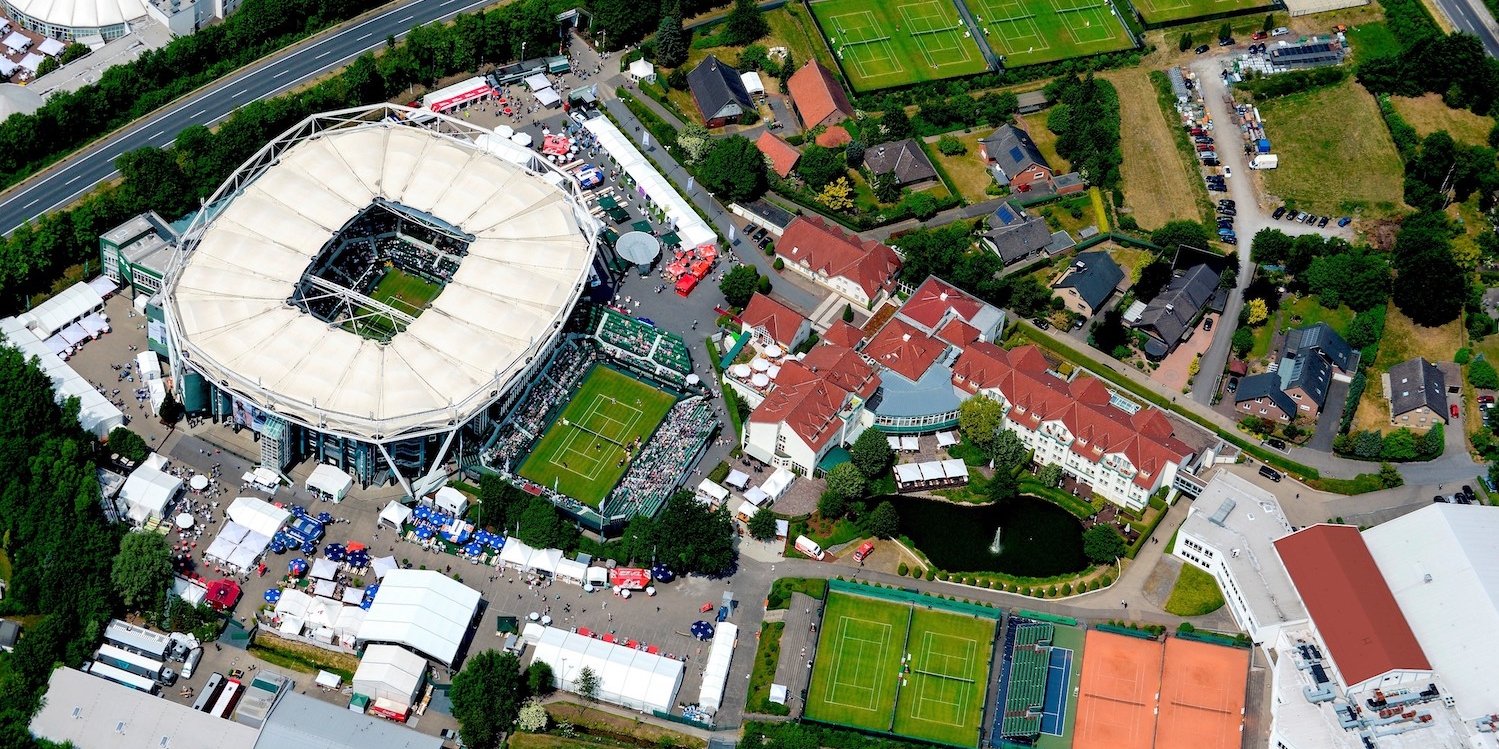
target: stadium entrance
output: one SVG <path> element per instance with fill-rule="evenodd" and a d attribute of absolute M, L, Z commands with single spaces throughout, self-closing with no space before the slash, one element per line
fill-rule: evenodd
<path fill-rule="evenodd" d="M 398 203 L 379 198 L 343 226 L 311 262 L 296 287 L 291 303 L 315 317 L 370 339 L 386 342 L 407 328 L 438 295 L 457 270 L 475 237 L 439 218 Z"/>

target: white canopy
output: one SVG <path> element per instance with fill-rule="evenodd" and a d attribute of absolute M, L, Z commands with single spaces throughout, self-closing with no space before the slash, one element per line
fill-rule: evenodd
<path fill-rule="evenodd" d="M 542 549 L 535 552 L 531 559 L 532 566 L 537 570 L 551 575 L 555 574 L 563 558 L 563 552 L 558 549 Z"/>
<path fill-rule="evenodd" d="M 698 704 L 711 713 L 719 710 L 726 687 L 738 631 L 737 627 L 730 622 L 718 623 L 703 672 L 701 691 Z"/>
<path fill-rule="evenodd" d="M 276 602 L 274 611 L 276 615 L 295 617 L 300 620 L 304 618 L 312 602 L 312 597 L 294 588 L 287 588 L 282 590 L 280 599 Z"/>
<path fill-rule="evenodd" d="M 314 681 L 318 686 L 326 688 L 337 688 L 341 683 L 341 677 L 336 674 L 321 670 L 320 669 Z"/>
<path fill-rule="evenodd" d="M 736 515 L 746 518 L 752 518 L 758 511 L 758 506 L 751 501 L 744 501 L 739 507 L 736 512 Z"/>
<path fill-rule="evenodd" d="M 331 579 L 317 579 L 312 582 L 312 587 L 314 595 L 319 598 L 327 598 L 332 599 L 336 591 L 336 583 Z"/>
<path fill-rule="evenodd" d="M 50 56 L 59 56 L 65 49 L 65 45 L 60 41 L 51 37 L 43 39 L 36 49 L 39 53 Z"/>
<path fill-rule="evenodd" d="M 642 80 L 652 78 L 655 74 L 655 69 L 652 63 L 643 59 L 632 61 L 628 69 L 629 76 L 636 80 Z"/>
<path fill-rule="evenodd" d="M 618 164 L 655 203 L 664 209 L 686 248 L 717 243 L 717 235 L 678 192 L 654 167 L 617 127 L 605 117 L 601 115 L 585 121 L 584 125 Z"/>
<path fill-rule="evenodd" d="M 442 486 L 432 497 L 432 503 L 440 509 L 460 517 L 466 512 L 469 504 L 467 495 L 461 491 L 450 486 Z"/>
<path fill-rule="evenodd" d="M 553 576 L 560 580 L 581 585 L 585 582 L 588 566 L 578 561 L 564 558 L 559 561 Z"/>
<path fill-rule="evenodd" d="M 586 583 L 598 586 L 608 585 L 608 570 L 603 567 L 590 566 L 586 571 Z"/>
<path fill-rule="evenodd" d="M 402 504 L 397 500 L 391 500 L 379 514 L 379 521 L 389 524 L 393 527 L 399 529 L 410 520 L 413 513 L 412 509 Z"/>
<path fill-rule="evenodd" d="M 179 576 L 174 576 L 172 585 L 174 594 L 191 604 L 195 606 L 205 601 L 207 593 L 206 586 L 196 581 Z"/>
<path fill-rule="evenodd" d="M 766 90 L 757 71 L 748 71 L 741 74 L 741 80 L 747 92 L 751 95 L 764 95 Z"/>
<path fill-rule="evenodd" d="M 786 685 L 779 684 L 772 684 L 769 697 L 770 701 L 779 704 L 785 705 L 787 701 L 789 691 Z"/>
<path fill-rule="evenodd" d="M 510 568 L 523 572 L 529 571 L 532 567 L 532 558 L 535 553 L 535 549 L 513 537 L 507 539 L 500 554 L 501 563 Z"/>
<path fill-rule="evenodd" d="M 103 308 L 104 301 L 99 292 L 85 282 L 79 282 L 20 316 L 27 326 L 36 333 L 39 338 L 46 339 L 90 314 Z M 24 59 L 21 64 L 25 67 Z"/>
<path fill-rule="evenodd" d="M 353 677 L 353 692 L 375 699 L 386 699 L 408 708 L 412 705 L 425 679 L 428 663 L 420 656 L 397 646 L 376 644 L 368 647 Z"/>
<path fill-rule="evenodd" d="M 545 107 L 549 108 L 557 106 L 562 101 L 560 96 L 553 88 L 544 88 L 535 92 L 535 96 L 539 104 Z"/>
<path fill-rule="evenodd" d="M 746 503 L 757 507 L 766 503 L 770 498 L 768 494 L 760 487 L 752 487 L 744 493 Z"/>
<path fill-rule="evenodd" d="M 697 493 L 702 496 L 708 497 L 715 502 L 722 503 L 728 496 L 730 491 L 710 479 L 705 479 L 697 486 Z"/>
<path fill-rule="evenodd" d="M 945 447 L 954 445 L 958 443 L 958 441 L 954 433 L 950 431 L 937 432 L 936 436 L 939 446 Z"/>
<path fill-rule="evenodd" d="M 365 592 L 364 588 L 350 585 L 346 586 L 340 599 L 344 603 L 356 606 L 362 602 Z"/>
<path fill-rule="evenodd" d="M 523 83 L 533 92 L 552 87 L 551 83 L 544 74 L 536 73 L 525 78 Z"/>
<path fill-rule="evenodd" d="M 32 43 L 30 38 L 16 30 L 4 38 L 3 45 L 14 54 L 29 48 Z"/>
<path fill-rule="evenodd" d="M 256 532 L 269 537 L 274 536 L 290 516 L 290 512 L 279 508 L 263 500 L 249 497 L 240 497 L 235 499 L 228 508 L 226 514 L 232 520 Z"/>
<path fill-rule="evenodd" d="M 749 479 L 749 474 L 737 470 L 731 470 L 725 482 L 729 486 L 742 490 L 748 485 Z"/>
<path fill-rule="evenodd" d="M 480 600 L 480 593 L 435 570 L 399 570 L 390 570 L 381 583 L 381 588 L 358 631 L 358 640 L 363 643 L 388 643 L 404 645 L 437 661 L 451 665 L 466 635 Z"/>
<path fill-rule="evenodd" d="M 20 67 L 33 74 L 37 72 L 41 64 L 45 57 L 39 54 L 34 52 L 26 54 L 19 62 Z"/>
<path fill-rule="evenodd" d="M 385 556 L 372 559 L 372 571 L 377 580 L 383 579 L 386 574 L 391 571 L 400 568 L 394 556 Z"/>
<path fill-rule="evenodd" d="M 597 698 L 629 709 L 642 711 L 659 710 L 665 712 L 672 709 L 682 679 L 684 668 L 681 661 L 606 642 L 553 627 L 545 627 L 535 646 L 532 662 L 543 661 L 552 667 L 556 686 L 562 690 L 576 691 L 576 678 L 584 668 L 590 669 L 598 678 Z"/>
<path fill-rule="evenodd" d="M 313 560 L 310 573 L 313 578 L 324 580 L 330 580 L 337 574 L 338 564 L 329 559 L 323 558 L 318 558 Z"/>
<path fill-rule="evenodd" d="M 762 489 L 771 499 L 778 499 L 783 496 L 795 479 L 795 474 L 785 468 L 778 468 L 769 479 L 762 484 Z"/>
<path fill-rule="evenodd" d="M 166 506 L 181 490 L 183 483 L 181 479 L 157 469 L 141 466 L 131 473 L 120 492 L 119 499 L 124 503 L 127 516 L 137 524 L 143 524 L 149 519 L 162 517 Z"/>
<path fill-rule="evenodd" d="M 900 438 L 900 446 L 902 450 L 914 452 L 919 451 L 919 439 L 915 436 L 909 435 L 905 435 Z"/>
<path fill-rule="evenodd" d="M 80 407 L 78 417 L 81 427 L 102 439 L 115 427 L 123 425 L 124 417 L 120 410 L 62 359 L 55 349 L 42 340 L 50 336 L 40 336 L 27 327 L 26 320 L 20 317 L 0 318 L 0 333 L 4 334 L 7 344 L 16 348 L 28 359 L 34 358 L 52 382 L 57 401 L 62 402 L 69 398 L 78 398 Z"/>
<path fill-rule="evenodd" d="M 318 463 L 304 484 L 308 490 L 315 490 L 329 496 L 333 502 L 340 502 L 347 494 L 353 485 L 353 479 L 349 474 L 331 465 Z"/>

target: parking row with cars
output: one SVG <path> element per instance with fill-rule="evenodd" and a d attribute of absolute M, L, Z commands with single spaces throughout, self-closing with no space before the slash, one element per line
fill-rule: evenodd
<path fill-rule="evenodd" d="M 1272 219 L 1279 220 L 1283 219 L 1289 222 L 1299 223 L 1316 226 L 1318 228 L 1325 228 L 1333 218 L 1329 216 L 1321 216 L 1305 212 L 1290 210 L 1285 206 L 1279 206 L 1272 214 Z M 1336 220 L 1336 226 L 1342 228 L 1351 223 L 1353 218 L 1346 216 Z"/>

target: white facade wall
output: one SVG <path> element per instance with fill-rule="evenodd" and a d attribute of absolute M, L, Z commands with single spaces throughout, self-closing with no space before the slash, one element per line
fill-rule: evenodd
<path fill-rule="evenodd" d="M 793 270 L 808 279 L 833 291 L 846 298 L 868 308 L 871 299 L 859 285 L 849 278 L 841 276 L 829 276 L 815 272 L 801 262 L 797 262 L 783 256 L 787 261 L 784 268 Z"/>
<path fill-rule="evenodd" d="M 1119 453 L 1105 454 L 1102 462 L 1094 462 L 1070 449 L 1075 438 L 1061 421 L 1042 422 L 1040 430 L 1031 430 L 1009 419 L 1008 413 L 1003 425 L 1016 433 L 1024 444 L 1034 452 L 1033 460 L 1039 465 L 1058 464 L 1068 474 L 1088 483 L 1097 495 L 1109 501 L 1135 511 L 1141 511 L 1147 506 L 1150 495 L 1162 486 L 1169 486 L 1174 477 L 1177 466 L 1173 462 L 1157 476 L 1149 488 L 1144 488 L 1132 481 L 1137 472 L 1124 455 Z"/>

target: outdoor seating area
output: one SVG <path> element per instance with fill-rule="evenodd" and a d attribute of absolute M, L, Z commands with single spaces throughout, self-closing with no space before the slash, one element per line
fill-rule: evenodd
<path fill-rule="evenodd" d="M 653 325 L 605 307 L 594 307 L 592 315 L 598 319 L 590 320 L 590 329 L 597 340 L 624 356 L 644 360 L 684 375 L 693 371 L 688 346 L 680 336 L 660 329 Z M 648 372 L 654 367 L 643 367 Z"/>
<path fill-rule="evenodd" d="M 701 398 L 691 398 L 677 403 L 631 465 L 629 470 L 604 504 L 604 513 L 606 517 L 632 507 L 636 513 L 654 515 L 683 482 L 719 424 L 712 406 Z"/>
<path fill-rule="evenodd" d="M 674 287 L 678 294 L 685 297 L 704 279 L 713 272 L 717 265 L 719 254 L 712 244 L 706 244 L 689 251 L 677 250 L 672 260 L 662 271 L 662 278 Z"/>
<path fill-rule="evenodd" d="M 965 462 L 956 458 L 947 460 L 900 464 L 894 466 L 894 470 L 897 490 L 901 492 L 926 490 L 965 485 L 969 482 L 969 474 Z"/>

